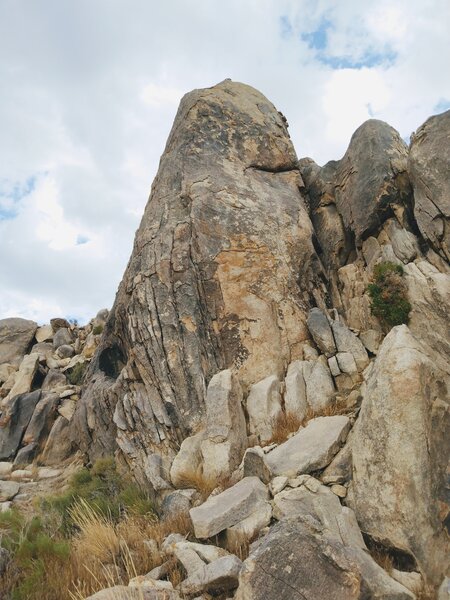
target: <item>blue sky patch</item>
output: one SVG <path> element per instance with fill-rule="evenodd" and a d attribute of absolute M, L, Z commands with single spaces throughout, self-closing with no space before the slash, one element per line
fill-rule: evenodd
<path fill-rule="evenodd" d="M 328 42 L 327 38 L 328 34 L 328 30 L 332 27 L 332 23 L 326 19 L 322 19 L 317 29 L 311 32 L 302 34 L 301 39 L 308 44 L 309 48 L 321 51 L 325 50 Z"/>
<path fill-rule="evenodd" d="M 88 237 L 80 234 L 77 236 L 76 243 L 78 245 L 83 245 L 89 242 L 90 241 Z"/>
<path fill-rule="evenodd" d="M 433 113 L 437 113 L 436 114 L 444 112 L 450 109 L 450 100 L 444 99 L 446 98 L 441 98 L 438 103 L 434 106 L 433 111 Z"/>
<path fill-rule="evenodd" d="M 281 37 L 284 39 L 289 39 L 293 34 L 293 28 L 291 24 L 288 16 L 284 15 L 282 15 L 279 20 L 280 24 L 280 29 Z"/>
<path fill-rule="evenodd" d="M 368 52 L 358 59 L 354 59 L 348 56 L 331 56 L 321 53 L 317 55 L 318 60 L 324 64 L 334 69 L 360 69 L 365 67 L 369 68 L 382 65 L 387 66 L 392 65 L 395 61 L 397 54 L 391 50 L 384 53 L 372 52 Z"/>
<path fill-rule="evenodd" d="M 20 201 L 33 192 L 36 186 L 37 176 L 33 175 L 28 178 L 24 181 L 18 181 L 12 182 L 6 179 L 0 180 L 0 220 L 6 220 L 15 218 L 18 213 Z"/>

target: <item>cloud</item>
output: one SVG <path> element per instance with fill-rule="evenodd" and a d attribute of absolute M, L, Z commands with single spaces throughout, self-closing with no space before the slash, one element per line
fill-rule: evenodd
<path fill-rule="evenodd" d="M 450 95 L 448 74 L 450 50 L 446 26 L 450 17 L 448 0 L 368 0 L 364 3 L 351 0 L 230 0 L 225 7 L 217 0 L 173 0 L 167 3 L 153 3 L 142 0 L 78 0 L 75 4 L 51 0 L 41 2 L 5 0 L 0 6 L 0 75 L 2 80 L 0 170 L 0 316 L 21 315 L 44 321 L 59 314 L 89 319 L 102 307 L 112 305 L 154 177 L 182 94 L 194 88 L 210 86 L 228 77 L 251 84 L 265 93 L 288 118 L 292 139 L 300 156 L 310 155 L 320 164 L 343 155 L 354 128 L 372 115 L 390 122 L 405 138 L 431 114 L 447 108 Z"/>

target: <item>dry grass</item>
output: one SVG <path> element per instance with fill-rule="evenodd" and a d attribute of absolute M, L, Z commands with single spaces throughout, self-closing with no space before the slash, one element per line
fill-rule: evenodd
<path fill-rule="evenodd" d="M 278 419 L 275 422 L 273 428 L 273 434 L 271 440 L 264 445 L 269 445 L 273 443 L 280 444 L 286 441 L 292 433 L 296 433 L 300 428 L 306 426 L 308 422 L 314 418 L 324 416 L 332 416 L 344 414 L 348 410 L 344 402 L 339 402 L 333 398 L 332 402 L 324 408 L 314 411 L 309 406 L 303 418 L 293 413 L 288 413 L 282 412 Z"/>
<path fill-rule="evenodd" d="M 385 551 L 383 551 L 380 547 L 376 546 L 370 549 L 370 553 L 375 562 L 381 567 L 389 574 L 391 574 L 394 567 L 394 563 L 392 557 Z"/>
<path fill-rule="evenodd" d="M 214 490 L 219 489 L 220 492 L 232 486 L 234 482 L 232 481 L 231 476 L 221 477 L 222 478 L 208 477 L 200 471 L 196 470 L 192 470 L 191 472 L 186 472 L 183 477 L 181 484 L 184 489 L 193 488 L 198 492 L 203 503 L 208 498 Z"/>

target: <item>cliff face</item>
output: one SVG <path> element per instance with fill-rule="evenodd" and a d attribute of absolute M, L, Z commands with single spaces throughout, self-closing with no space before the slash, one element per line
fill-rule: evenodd
<path fill-rule="evenodd" d="M 29 322 L 0 322 L 1 392 L 0 449 L 7 460 L 31 458 L 54 463 L 79 449 L 87 462 L 111 453 L 162 501 L 167 512 L 188 508 L 197 539 L 220 539 L 223 544 L 262 537 L 245 563 L 217 554 L 231 563 L 226 577 L 201 563 L 202 577 L 188 577 L 179 588 L 188 596 L 213 589 L 213 573 L 232 590 L 239 584 L 236 598 L 260 600 L 295 593 L 298 598 L 415 598 L 419 590 L 437 589 L 447 571 L 449 507 L 446 475 L 450 452 L 448 389 L 450 384 L 449 354 L 448 171 L 450 112 L 430 118 L 416 133 L 408 148 L 394 129 L 382 121 L 368 120 L 355 133 L 343 158 L 320 167 L 308 158 L 297 160 L 283 116 L 255 89 L 227 80 L 212 88 L 190 92 L 181 102 L 114 306 L 83 330 L 55 321 L 48 331 Z M 65 381 L 78 364 L 89 364 L 81 391 Z M 375 549 L 393 562 L 392 579 L 368 554 Z M 195 492 L 199 480 L 219 486 L 206 501 Z M 172 540 L 165 549 L 180 558 L 188 542 Z"/>

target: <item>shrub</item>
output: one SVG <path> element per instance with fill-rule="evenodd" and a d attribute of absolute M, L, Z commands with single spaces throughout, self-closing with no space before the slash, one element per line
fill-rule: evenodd
<path fill-rule="evenodd" d="M 81 385 L 83 380 L 86 368 L 86 363 L 79 362 L 75 364 L 75 365 L 67 375 L 68 381 L 73 385 Z"/>
<path fill-rule="evenodd" d="M 100 335 L 103 331 L 103 325 L 99 324 L 94 327 L 92 332 L 94 336 L 95 335 Z"/>
<path fill-rule="evenodd" d="M 370 284 L 367 289 L 369 295 L 371 299 L 371 312 L 375 316 L 386 326 L 390 328 L 397 325 L 408 323 L 411 306 L 407 298 L 407 290 L 405 282 L 403 280 L 403 266 L 388 262 L 382 262 L 375 266 L 374 271 L 374 283 Z"/>
<path fill-rule="evenodd" d="M 73 530 L 74 522 L 71 516 L 71 508 L 81 500 L 93 507 L 98 514 L 105 516 L 116 522 L 125 514 L 142 515 L 154 515 L 155 511 L 153 503 L 148 493 L 131 480 L 118 473 L 114 460 L 110 458 L 104 458 L 96 461 L 91 469 L 83 468 L 72 476 L 68 489 L 64 494 L 45 498 L 42 502 L 42 507 L 44 511 L 54 510 L 62 516 L 62 528 L 67 535 Z"/>

